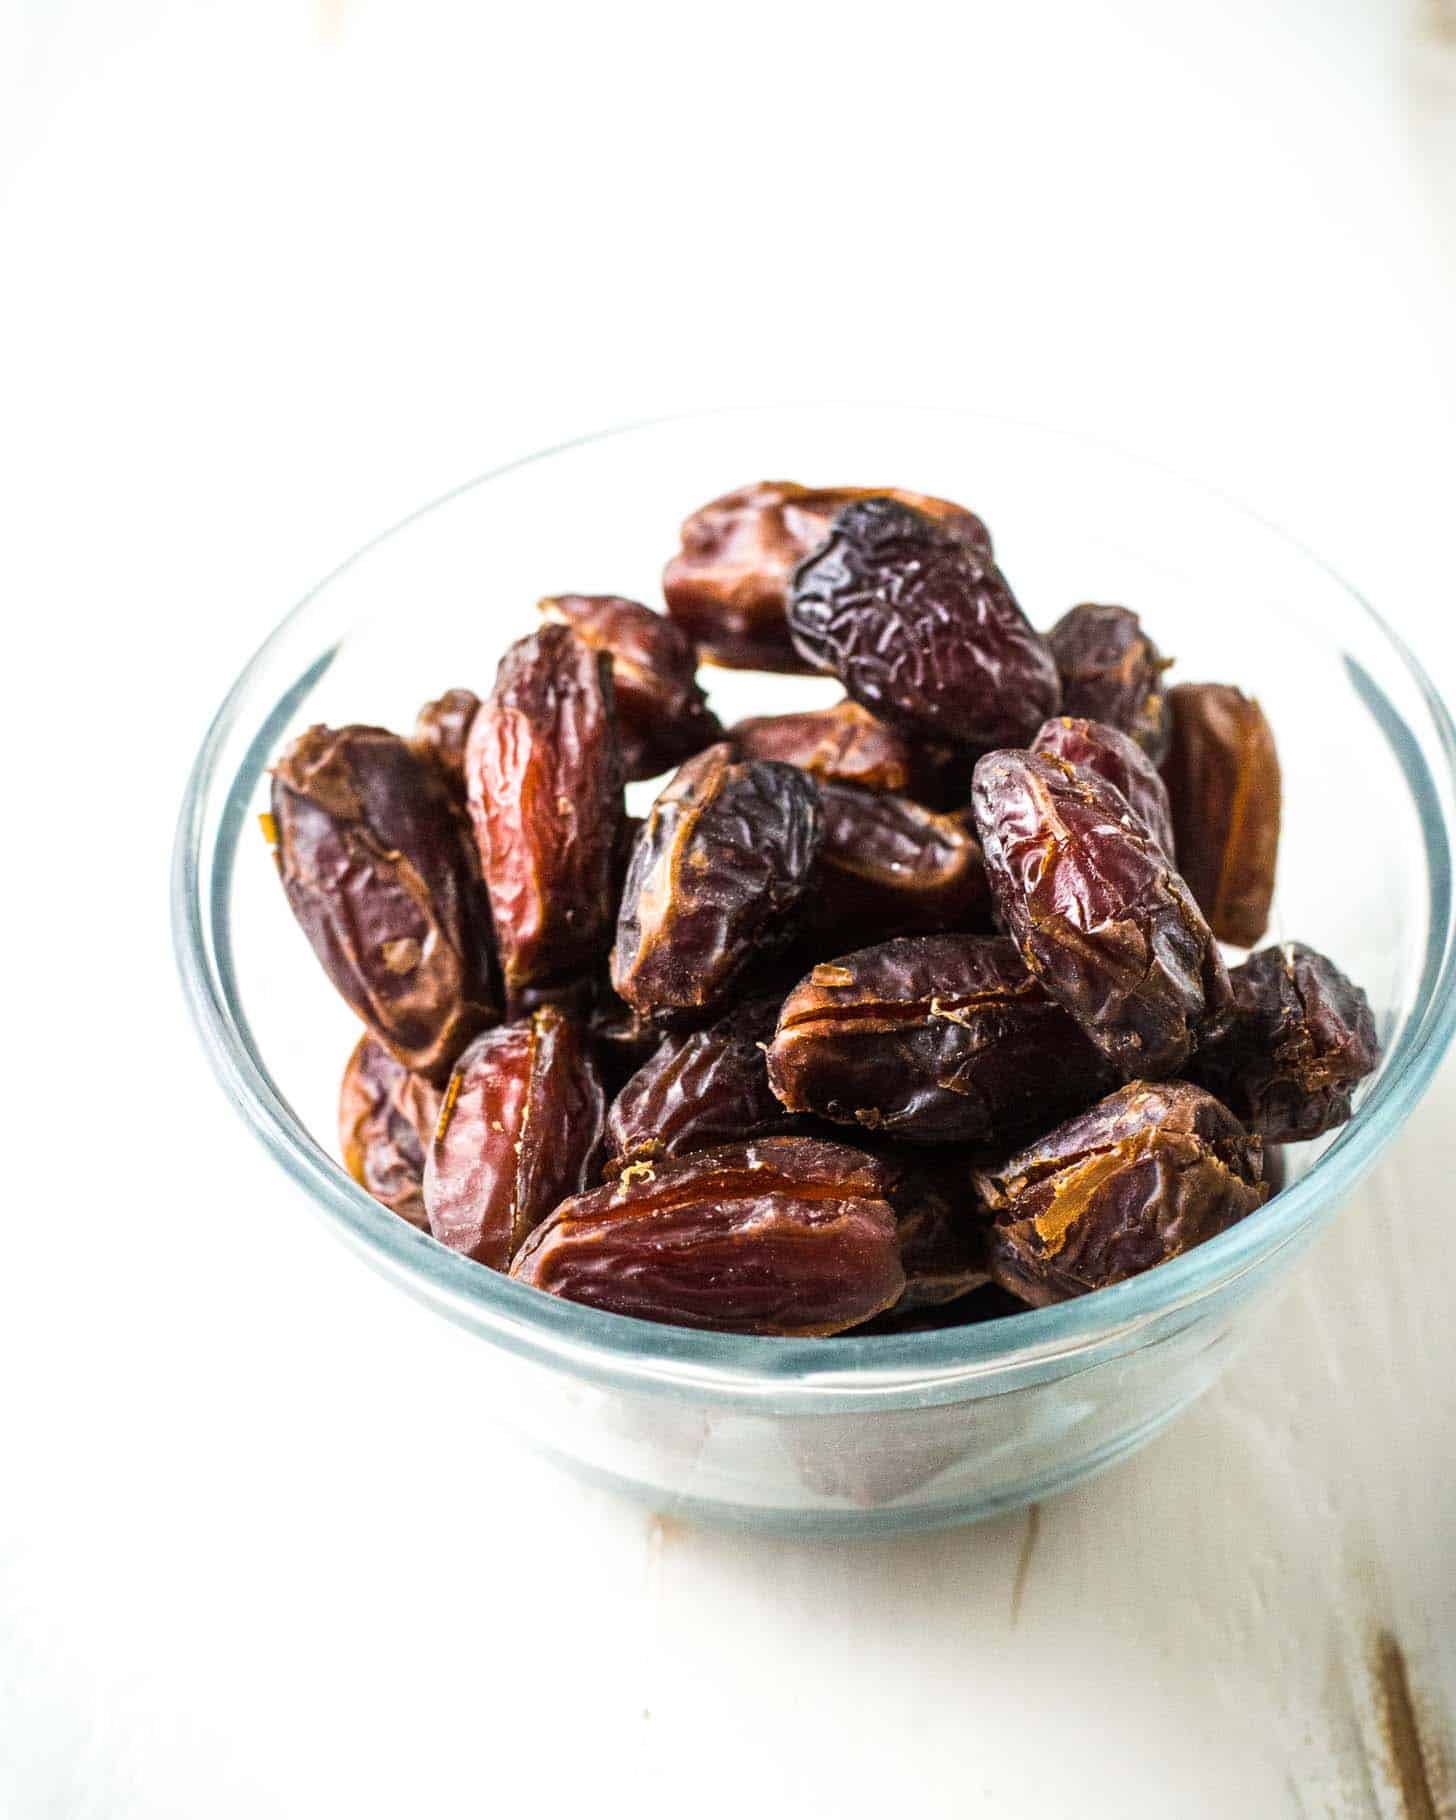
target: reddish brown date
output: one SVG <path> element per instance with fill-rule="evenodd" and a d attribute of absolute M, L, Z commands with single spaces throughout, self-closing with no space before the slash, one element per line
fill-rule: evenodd
<path fill-rule="evenodd" d="M 739 759 L 767 759 L 796 765 L 820 781 L 847 782 L 870 790 L 905 792 L 920 772 L 913 746 L 899 733 L 883 724 L 857 703 L 848 699 L 826 709 L 745 719 L 730 727 L 727 736 Z"/>
<path fill-rule="evenodd" d="M 617 994 L 641 1014 L 666 1022 L 710 1011 L 721 1003 L 751 963 L 782 948 L 795 933 L 795 916 L 819 848 L 822 824 L 817 786 L 804 772 L 773 762 L 735 763 L 726 742 L 689 759 L 659 796 L 633 848 L 622 896 L 611 977 Z"/>
<path fill-rule="evenodd" d="M 811 668 L 792 648 L 785 619 L 789 578 L 796 564 L 824 541 L 836 512 L 858 498 L 893 497 L 937 520 L 989 559 L 992 542 L 984 524 L 973 514 L 947 501 L 895 489 L 807 488 L 791 482 L 768 481 L 741 488 L 702 507 L 682 524 L 682 550 L 668 563 L 662 582 L 670 613 L 711 662 L 727 666 L 795 672 Z"/>
<path fill-rule="evenodd" d="M 1146 825 L 1170 861 L 1176 858 L 1170 806 L 1166 787 L 1145 750 L 1116 727 L 1096 721 L 1063 716 L 1047 722 L 1038 732 L 1030 750 L 1049 754 L 1095 773 L 1120 791 L 1132 809 Z"/>
<path fill-rule="evenodd" d="M 530 1231 L 566 1197 L 580 1192 L 598 1171 L 603 1128 L 605 1095 L 578 1025 L 550 1006 L 517 1023 L 486 1032 L 462 1056 L 447 1088 L 427 1160 L 423 1191 L 432 1233 L 443 1243 L 493 1269 L 504 1271 Z"/>
<path fill-rule="evenodd" d="M 1060 705 L 1060 684 L 1048 644 L 1030 625 L 990 557 L 922 514 L 890 498 L 870 498 L 848 506 L 835 518 L 828 540 L 794 570 L 787 618 L 797 651 L 815 667 L 835 672 L 850 695 L 878 717 L 921 739 L 977 749 L 1026 743 Z"/>
<path fill-rule="evenodd" d="M 335 987 L 380 1041 L 409 1070 L 441 1083 L 466 1042 L 499 1014 L 491 961 L 490 922 L 475 860 L 446 786 L 435 771 L 395 735 L 379 728 L 314 726 L 287 747 L 273 770 L 270 829 L 275 859 L 291 908 Z"/>
<path fill-rule="evenodd" d="M 589 973 L 609 942 L 620 829 L 623 816 L 623 772 L 609 657 L 590 648 L 562 626 L 550 625 L 511 646 L 501 662 L 492 695 L 475 716 L 465 754 L 469 803 L 494 918 L 497 944 L 508 994 Z"/>
<path fill-rule="evenodd" d="M 751 1001 L 701 1031 L 667 1037 L 618 1094 L 608 1113 L 607 1136 L 613 1174 L 625 1163 L 682 1155 L 727 1142 L 791 1133 L 802 1124 L 781 1105 L 768 1084 L 765 1049 L 774 1032 L 780 1003 L 771 998 Z"/>
<path fill-rule="evenodd" d="M 1182 1253 L 1230 1227 L 1262 1204 L 1267 1192 L 1261 1178 L 1261 1146 L 1226 1108 L 1196 1085 L 1133 1082 L 976 1179 L 984 1200 L 996 1216 L 989 1238 L 990 1271 L 995 1282 L 1035 1306 L 1055 1302 L 1125 1280 Z"/>
<path fill-rule="evenodd" d="M 426 1149 L 432 1134 L 440 1099 L 439 1091 L 422 1077 L 405 1070 L 383 1046 L 366 1033 L 352 1052 L 341 1083 L 338 1117 L 340 1151 L 347 1173 L 382 1205 L 419 1228 L 428 1226 L 422 1189 Z"/>
<path fill-rule="evenodd" d="M 1138 614 L 1122 606 L 1084 604 L 1072 608 L 1047 635 L 1061 679 L 1064 714 L 1109 724 L 1129 736 L 1158 764 L 1168 748 L 1169 714 L 1161 679 L 1168 664 L 1142 629 Z"/>
<path fill-rule="evenodd" d="M 1281 772 L 1272 731 L 1258 703 L 1225 685 L 1186 684 L 1169 691 L 1173 740 L 1162 771 L 1170 796 L 1179 863 L 1189 886 L 1219 939 L 1243 947 L 1256 945 L 1267 928 L 1275 885 L 1282 804 Z"/>
<path fill-rule="evenodd" d="M 769 1081 L 784 1106 L 917 1144 L 1009 1144 L 1071 1108 L 1088 1103 L 1112 1083 L 1112 1070 L 1067 1014 L 1027 972 L 1010 941 L 990 936 L 905 937 L 817 966 L 785 1000 L 768 1058 Z"/>
<path fill-rule="evenodd" d="M 1292 943 L 1263 949 L 1230 973 L 1235 1008 L 1228 1030 L 1200 1050 L 1193 1065 L 1193 1076 L 1221 1099 L 1248 1127 L 1273 1145 L 1312 1139 L 1344 1123 L 1351 1117 L 1353 1088 L 1379 1064 L 1380 1048 L 1367 996 L 1325 957 L 1299 943 Z"/>
<path fill-rule="evenodd" d="M 696 651 L 687 636 L 671 621 L 642 604 L 616 596 L 561 595 L 540 600 L 539 609 L 548 621 L 569 627 L 586 645 L 610 657 L 625 772 L 628 781 L 653 778 L 723 737 L 723 729 L 696 680 Z"/>
<path fill-rule="evenodd" d="M 900 933 L 990 930 L 990 899 L 983 858 L 968 813 L 939 814 L 901 796 L 864 790 L 852 785 L 828 782 L 820 784 L 824 831 L 807 915 L 812 931 L 830 947 L 851 947 Z"/>
<path fill-rule="evenodd" d="M 855 1325 L 897 1302 L 905 1286 L 890 1192 L 894 1170 L 845 1146 L 805 1138 L 783 1137 L 717 1147 L 674 1162 L 640 1163 L 625 1170 L 617 1181 L 566 1202 L 530 1236 L 512 1264 L 512 1277 L 570 1300 L 646 1320 L 733 1332 L 787 1336 L 831 1334 Z"/>
<path fill-rule="evenodd" d="M 453 689 L 421 707 L 410 743 L 416 752 L 436 765 L 456 800 L 463 805 L 466 799 L 465 750 L 471 725 L 481 704 L 478 696 L 466 689 Z"/>

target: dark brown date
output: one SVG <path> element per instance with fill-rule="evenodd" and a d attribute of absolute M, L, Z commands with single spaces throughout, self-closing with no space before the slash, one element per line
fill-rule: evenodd
<path fill-rule="evenodd" d="M 768 1057 L 769 1082 L 784 1106 L 915 1143 L 1008 1144 L 1107 1089 L 1113 1072 L 1070 1017 L 1027 972 L 1010 941 L 994 937 L 946 935 L 900 938 L 816 967 L 785 1000 Z"/>
<path fill-rule="evenodd" d="M 1380 1049 L 1367 996 L 1325 957 L 1297 942 L 1263 949 L 1230 973 L 1235 1005 L 1228 1030 L 1200 1050 L 1192 1066 L 1193 1077 L 1218 1096 L 1250 1129 L 1274 1145 L 1313 1139 L 1349 1120 L 1353 1088 L 1378 1065 Z"/>
<path fill-rule="evenodd" d="M 491 961 L 490 922 L 473 853 L 447 789 L 437 772 L 397 736 L 379 728 L 314 726 L 294 741 L 279 759 L 272 776 L 270 838 L 289 904 L 329 977 L 346 1001 L 402 1065 L 439 1083 L 470 1039 L 499 1014 Z"/>
<path fill-rule="evenodd" d="M 988 1283 L 987 1222 L 975 1194 L 969 1166 L 918 1166 L 908 1163 L 891 1195 L 898 1217 L 898 1242 L 907 1285 L 893 1311 L 901 1315 L 950 1303 Z"/>
<path fill-rule="evenodd" d="M 767 759 L 792 764 L 820 780 L 854 784 L 870 790 L 904 792 L 919 773 L 914 749 L 901 734 L 883 724 L 857 703 L 847 699 L 830 708 L 739 720 L 726 735 L 740 759 Z"/>
<path fill-rule="evenodd" d="M 828 540 L 794 570 L 787 613 L 794 644 L 805 660 L 838 676 L 849 694 L 877 716 L 919 738 L 982 750 L 995 745 L 1024 745 L 1060 706 L 1060 684 L 1048 644 L 1029 623 L 990 557 L 919 512 L 888 498 L 869 498 L 845 507 L 834 520 Z"/>
<path fill-rule="evenodd" d="M 620 997 L 642 1014 L 666 1023 L 714 1009 L 754 959 L 771 955 L 793 938 L 797 910 L 819 848 L 822 823 L 817 786 L 804 772 L 773 762 L 734 763 L 730 746 L 723 742 L 688 760 L 658 797 L 634 846 L 623 891 L 612 960 L 612 982 Z"/>
<path fill-rule="evenodd" d="M 848 784 L 824 782 L 820 786 L 824 833 L 807 915 L 812 931 L 832 946 L 852 947 L 901 933 L 990 930 L 990 896 L 982 855 L 968 813 L 938 814 L 898 795 L 864 790 Z"/>
<path fill-rule="evenodd" d="M 426 1165 L 423 1190 L 431 1231 L 439 1241 L 491 1268 L 503 1271 L 533 1228 L 560 1203 L 595 1178 L 600 1160 L 604 1110 L 602 1087 L 578 1025 L 549 1005 L 519 1022 L 484 1033 L 460 1058 L 445 1094 Z"/>
<path fill-rule="evenodd" d="M 617 846 L 623 814 L 623 767 L 616 722 L 610 659 L 561 626 L 549 625 L 510 647 L 501 661 L 493 693 L 474 718 L 465 755 L 469 803 L 495 923 L 497 944 L 508 994 L 589 973 L 607 946 L 613 909 Z"/>
<path fill-rule="evenodd" d="M 1085 603 L 1072 608 L 1047 635 L 1061 680 L 1063 712 L 1069 716 L 1101 722 L 1121 730 L 1147 752 L 1155 765 L 1163 758 L 1169 742 L 1169 713 L 1161 678 L 1168 665 L 1142 628 L 1138 615 L 1126 607 Z"/>
<path fill-rule="evenodd" d="M 1173 740 L 1162 771 L 1169 792 L 1179 863 L 1190 888 L 1219 939 L 1241 947 L 1253 947 L 1266 931 L 1275 884 L 1282 802 L 1281 771 L 1272 731 L 1259 705 L 1230 686 L 1186 683 L 1169 691 Z"/>
<path fill-rule="evenodd" d="M 792 1132 L 802 1124 L 781 1105 L 768 1084 L 765 1050 L 777 1023 L 779 1000 L 773 998 L 750 1001 L 702 1031 L 667 1037 L 618 1094 L 608 1113 L 609 1175 L 629 1162 L 682 1155 L 724 1143 Z"/>
<path fill-rule="evenodd" d="M 1150 831 L 1170 861 L 1177 860 L 1167 789 L 1146 751 L 1112 724 L 1063 716 L 1047 722 L 1038 733 L 1030 750 L 1049 754 L 1091 771 L 1116 787 Z"/>
<path fill-rule="evenodd" d="M 897 1302 L 906 1285 L 890 1194 L 894 1170 L 844 1145 L 784 1136 L 716 1147 L 674 1162 L 644 1162 L 628 1167 L 615 1182 L 566 1202 L 530 1236 L 512 1264 L 512 1277 L 571 1300 L 642 1319 L 731 1332 L 788 1336 L 830 1334 L 855 1325 Z"/>
<path fill-rule="evenodd" d="M 1160 1078 L 1180 1070 L 1200 1036 L 1216 1027 L 1231 1001 L 1228 977 L 1218 947 L 1193 897 L 1153 835 L 1112 784 L 1051 754 L 1001 751 L 986 755 L 976 766 L 973 785 L 975 815 L 998 919 L 1033 973 L 1126 1078 Z"/>
<path fill-rule="evenodd" d="M 481 704 L 478 696 L 466 689 L 453 689 L 421 707 L 410 743 L 416 752 L 436 765 L 456 800 L 463 806 L 466 799 L 465 750 L 471 725 Z"/>
<path fill-rule="evenodd" d="M 1261 1145 L 1218 1100 L 1190 1082 L 1134 1082 L 1057 1128 L 992 1171 L 978 1173 L 977 1185 L 996 1219 L 989 1236 L 990 1275 L 1004 1288 L 1039 1307 L 1125 1280 L 1178 1255 L 1235 1224 L 1263 1203 L 1267 1191 L 1261 1179 Z"/>
<path fill-rule="evenodd" d="M 789 578 L 796 564 L 825 539 L 836 512 L 856 499 L 885 496 L 896 498 L 942 523 L 989 559 L 991 536 L 977 516 L 947 501 L 895 489 L 809 488 L 790 482 L 765 481 L 737 490 L 703 506 L 682 524 L 682 549 L 668 564 L 662 581 L 669 611 L 711 662 L 726 666 L 797 672 L 810 668 L 790 643 L 785 617 Z"/>
<path fill-rule="evenodd" d="M 625 774 L 629 782 L 655 777 L 723 737 L 723 729 L 696 680 L 696 651 L 677 624 L 637 602 L 614 596 L 561 595 L 540 600 L 539 609 L 550 622 L 568 626 L 585 644 L 610 656 Z"/>
<path fill-rule="evenodd" d="M 348 1174 L 381 1204 L 418 1228 L 428 1227 L 422 1191 L 426 1147 L 430 1141 L 440 1100 L 439 1091 L 422 1077 L 405 1070 L 383 1046 L 367 1033 L 360 1039 L 350 1057 L 342 1080 L 338 1111 L 338 1127 L 341 1156 Z"/>

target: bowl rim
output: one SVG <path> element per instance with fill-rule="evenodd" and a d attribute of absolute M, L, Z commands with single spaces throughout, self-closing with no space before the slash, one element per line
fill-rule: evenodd
<path fill-rule="evenodd" d="M 1142 1334 L 1261 1267 L 1322 1223 L 1397 1132 L 1421 1096 L 1456 1029 L 1456 942 L 1451 883 L 1452 828 L 1423 754 L 1397 752 L 1413 797 L 1425 847 L 1431 918 L 1421 979 L 1405 1028 L 1356 1114 L 1298 1182 L 1229 1231 L 1135 1279 L 1062 1303 L 945 1330 L 802 1340 L 710 1333 L 612 1314 L 542 1294 L 460 1256 L 379 1206 L 312 1137 L 272 1081 L 233 992 L 227 958 L 228 891 L 239 829 L 225 816 L 205 875 L 203 845 L 213 802 L 249 801 L 272 750 L 266 736 L 285 704 L 253 697 L 278 648 L 332 585 L 387 540 L 496 479 L 589 445 L 729 415 L 837 411 L 954 417 L 1041 437 L 1118 460 L 1252 522 L 1338 586 L 1367 619 L 1413 682 L 1445 765 L 1444 782 L 1456 795 L 1456 728 L 1435 686 L 1408 646 L 1355 587 L 1297 538 L 1226 492 L 1090 435 L 955 406 L 829 401 L 738 404 L 644 418 L 591 431 L 491 468 L 423 505 L 366 542 L 310 589 L 273 629 L 240 672 L 207 729 L 184 791 L 171 860 L 172 939 L 185 997 L 208 1059 L 227 1095 L 271 1155 L 366 1260 L 445 1316 L 522 1356 L 623 1389 L 804 1409 L 914 1406 L 999 1391 L 1007 1378 L 1063 1372 L 1092 1350 L 1127 1350 Z M 263 715 L 240 772 L 218 777 L 223 747 L 251 710 Z"/>

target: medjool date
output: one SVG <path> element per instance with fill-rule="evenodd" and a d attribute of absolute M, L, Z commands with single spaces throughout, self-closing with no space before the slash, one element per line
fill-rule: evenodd
<path fill-rule="evenodd" d="M 623 772 L 609 656 L 588 647 L 564 626 L 549 625 L 511 646 L 502 659 L 492 694 L 474 718 L 465 755 L 469 802 L 490 902 L 508 994 L 590 973 L 608 943 L 615 897 L 614 873 L 623 807 Z"/>
<path fill-rule="evenodd" d="M 998 919 L 1048 993 L 1065 1007 L 1125 1078 L 1159 1078 L 1180 1070 L 1200 1036 L 1211 1032 L 1228 1007 L 1230 994 L 1226 969 L 1205 919 L 1152 832 L 1108 781 L 1049 754 L 1001 751 L 982 757 L 974 773 L 972 800 Z"/>
<path fill-rule="evenodd" d="M 460 1058 L 446 1091 L 428 1155 L 423 1185 L 431 1232 L 447 1246 L 502 1272 L 532 1229 L 561 1202 L 594 1179 L 600 1160 L 605 1095 L 578 1025 L 550 1005 L 519 1022 L 484 1033 Z"/>
<path fill-rule="evenodd" d="M 1230 1227 L 1264 1203 L 1260 1144 L 1223 1105 L 1202 1089 L 1187 1082 L 1131 1083 L 975 1179 L 995 1220 L 988 1239 L 992 1280 L 1036 1307 L 1123 1281 L 1183 1252 Z"/>
<path fill-rule="evenodd" d="M 430 1140 L 439 1104 L 439 1092 L 427 1080 L 403 1068 L 383 1045 L 366 1033 L 352 1052 L 342 1080 L 338 1112 L 339 1143 L 344 1166 L 351 1177 L 385 1207 L 419 1228 L 428 1227 L 422 1190 L 426 1146 Z"/>
<path fill-rule="evenodd" d="M 1168 665 L 1141 627 L 1138 615 L 1126 607 L 1086 603 L 1073 607 L 1047 635 L 1062 683 L 1062 710 L 1067 715 L 1101 722 L 1119 729 L 1144 749 L 1155 764 L 1161 761 L 1169 742 L 1169 715 L 1161 678 Z"/>
<path fill-rule="evenodd" d="M 846 507 L 834 520 L 828 540 L 794 570 L 787 617 L 796 648 L 807 661 L 838 676 L 849 694 L 872 712 L 916 737 L 976 749 L 1025 743 L 1060 706 L 1060 686 L 1050 648 L 1028 622 L 991 558 L 921 513 L 890 498 L 869 498 Z"/>
<path fill-rule="evenodd" d="M 1251 948 L 1266 931 L 1274 891 L 1281 817 L 1281 774 L 1273 734 L 1259 705 L 1230 686 L 1186 683 L 1169 691 L 1173 738 L 1162 772 L 1169 791 L 1179 864 L 1190 888 L 1219 940 Z"/>
<path fill-rule="evenodd" d="M 846 948 L 900 933 L 990 929 L 990 897 L 983 859 L 968 813 L 938 814 L 903 797 L 828 781 L 820 785 L 824 832 L 807 916 L 815 934 Z"/>
<path fill-rule="evenodd" d="M 1251 1130 L 1276 1145 L 1313 1139 L 1349 1120 L 1353 1088 L 1378 1065 L 1380 1050 L 1368 998 L 1331 961 L 1300 943 L 1290 943 L 1263 949 L 1230 972 L 1234 1011 L 1227 1031 L 1200 1049 L 1192 1067 L 1193 1076 L 1221 1099 Z"/>
<path fill-rule="evenodd" d="M 806 1138 L 782 1137 L 717 1147 L 674 1162 L 636 1163 L 613 1183 L 567 1201 L 528 1238 L 511 1267 L 512 1277 L 565 1298 L 645 1320 L 749 1334 L 826 1335 L 855 1325 L 897 1302 L 905 1286 L 894 1211 L 888 1199 L 895 1171 L 846 1146 Z"/>
<path fill-rule="evenodd" d="M 654 777 L 723 737 L 723 730 L 696 681 L 696 652 L 681 628 L 641 603 L 615 596 L 561 595 L 540 600 L 539 609 L 550 622 L 568 626 L 587 646 L 607 653 L 611 660 L 617 715 L 626 779 L 632 781 Z"/>
<path fill-rule="evenodd" d="M 405 1068 L 441 1083 L 468 1040 L 499 1014 L 492 973 L 490 922 L 474 857 L 444 782 L 397 736 L 379 728 L 314 726 L 295 740 L 279 758 L 272 775 L 271 824 L 275 861 L 291 907 L 329 977 L 352 1008 Z"/>
<path fill-rule="evenodd" d="M 791 645 L 785 618 L 789 577 L 795 565 L 826 538 L 835 513 L 856 499 L 885 496 L 898 499 L 936 520 L 989 559 L 991 536 L 977 516 L 945 500 L 893 489 L 804 487 L 792 482 L 765 481 L 739 489 L 702 507 L 682 524 L 680 552 L 667 565 L 662 584 L 670 613 L 713 664 L 793 672 L 811 668 Z"/>
<path fill-rule="evenodd" d="M 1010 1144 L 1072 1107 L 1088 1103 L 1112 1084 L 1113 1072 L 1070 1017 L 1027 972 L 1011 943 L 999 937 L 949 935 L 900 938 L 817 966 L 785 1000 L 768 1057 L 769 1084 L 786 1107 L 917 1144 Z"/>
<path fill-rule="evenodd" d="M 1176 856 L 1167 789 L 1145 750 L 1115 727 L 1100 722 L 1063 716 L 1049 721 L 1040 729 L 1030 749 L 1059 757 L 1067 763 L 1090 770 L 1118 789 L 1158 842 L 1171 862 Z"/>
<path fill-rule="evenodd" d="M 481 704 L 478 696 L 466 689 L 453 689 L 421 707 L 410 744 L 418 754 L 434 763 L 450 789 L 452 795 L 463 807 L 466 797 L 464 764 L 465 750 L 471 725 Z"/>
<path fill-rule="evenodd" d="M 879 721 L 857 702 L 847 699 L 829 708 L 746 719 L 733 724 L 726 736 L 740 759 L 768 759 L 796 765 L 819 780 L 849 783 L 873 790 L 906 791 L 919 773 L 914 749 L 903 735 Z"/>
<path fill-rule="evenodd" d="M 633 1008 L 664 1023 L 713 1011 L 753 961 L 778 951 L 793 937 L 796 912 L 819 848 L 822 821 L 817 788 L 811 778 L 790 766 L 764 761 L 737 764 L 725 742 L 687 761 L 657 799 L 634 845 L 621 901 L 612 966 L 614 990 Z"/>

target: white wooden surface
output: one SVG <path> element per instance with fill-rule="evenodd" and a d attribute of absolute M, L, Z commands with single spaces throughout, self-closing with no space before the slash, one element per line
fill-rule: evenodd
<path fill-rule="evenodd" d="M 7 1818 L 545 1813 L 1082 1816 L 1418 1816 L 1455 1813 L 1456 1555 L 1456 1075 L 1451 1069 L 1224 1385 L 1138 1460 L 1034 1514 L 944 1537 L 839 1548 L 696 1534 L 577 1487 L 507 1444 L 460 1385 L 469 1346 L 346 1258 L 248 1139 L 213 1087 L 172 988 L 164 905 L 165 848 L 186 762 L 225 683 L 285 604 L 363 537 L 470 472 L 583 427 L 703 400 L 840 393 L 948 398 L 1100 431 L 1241 492 L 1347 569 L 1456 683 L 1451 540 L 1456 452 L 1456 27 L 1393 0 L 1230 0 L 1215 9 L 1137 0 L 1017 7 L 569 4 L 535 10 L 272 0 L 241 4 L 0 3 L 5 653 L 8 1158 L 0 1337 L 0 1806 Z M 1399 1711 L 1387 1637 L 1399 1643 L 1412 1710 Z"/>

